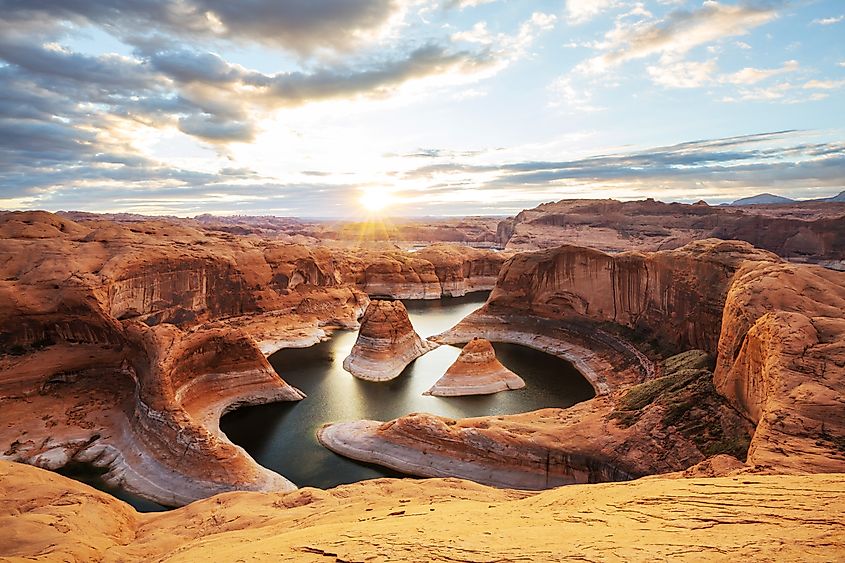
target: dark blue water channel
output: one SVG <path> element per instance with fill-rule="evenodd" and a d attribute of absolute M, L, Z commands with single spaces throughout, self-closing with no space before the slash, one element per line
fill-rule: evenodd
<path fill-rule="evenodd" d="M 329 340 L 305 349 L 286 349 L 273 354 L 269 360 L 281 377 L 307 394 L 307 399 L 293 403 L 277 403 L 241 409 L 222 417 L 221 428 L 233 442 L 245 448 L 258 463 L 283 475 L 298 485 L 325 488 L 372 478 L 400 475 L 382 468 L 360 464 L 337 455 L 321 446 L 316 439 L 316 432 L 324 423 L 368 419 L 387 421 L 414 412 L 425 412 L 456 418 L 520 413 L 547 407 L 566 407 L 594 396 L 593 388 L 570 363 L 551 355 L 518 345 L 493 343 L 499 360 L 526 381 L 527 388 L 483 396 L 442 398 L 422 395 L 441 376 L 461 352 L 457 347 L 441 346 L 411 363 L 398 378 L 389 382 L 369 382 L 356 379 L 342 368 L 343 359 L 349 354 L 357 336 L 355 331 L 338 332 Z M 405 301 L 413 325 L 420 336 L 427 337 L 448 329 L 484 303 L 487 293 L 429 301 Z"/>
<path fill-rule="evenodd" d="M 231 440 L 244 448 L 258 463 L 281 474 L 299 486 L 326 488 L 373 478 L 403 476 L 389 470 L 352 461 L 332 453 L 317 442 L 316 432 L 324 423 L 364 419 L 389 420 L 414 412 L 425 412 L 456 418 L 520 413 L 547 407 L 565 407 L 595 396 L 592 387 L 570 363 L 548 354 L 518 345 L 493 343 L 498 359 L 526 381 L 527 388 L 484 396 L 443 398 L 422 395 L 448 368 L 461 351 L 458 347 L 442 346 L 417 359 L 396 380 L 381 383 L 358 380 L 342 368 L 343 359 L 348 355 L 357 337 L 357 331 L 337 332 L 330 340 L 302 349 L 284 349 L 268 358 L 281 377 L 307 394 L 307 398 L 298 402 L 286 402 L 242 408 L 223 417 L 220 426 Z M 423 301 L 405 301 L 412 323 L 422 337 L 435 335 L 450 328 L 485 302 L 487 293 L 476 293 L 465 297 Z M 116 495 L 141 511 L 167 510 L 161 506 L 122 491 L 106 487 L 90 467 L 70 467 L 61 472 Z"/>

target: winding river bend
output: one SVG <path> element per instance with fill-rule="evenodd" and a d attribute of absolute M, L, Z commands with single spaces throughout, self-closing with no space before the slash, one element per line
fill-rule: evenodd
<path fill-rule="evenodd" d="M 307 399 L 296 403 L 279 403 L 243 408 L 227 415 L 221 421 L 221 428 L 233 442 L 245 448 L 258 463 L 283 475 L 298 485 L 325 488 L 372 478 L 402 476 L 386 469 L 360 464 L 332 453 L 317 442 L 316 432 L 324 423 L 362 419 L 389 420 L 414 412 L 426 412 L 454 418 L 521 413 L 547 407 L 565 407 L 595 396 L 592 387 L 570 363 L 548 354 L 518 345 L 494 343 L 499 361 L 526 380 L 527 388 L 485 396 L 442 398 L 421 395 L 445 372 L 461 351 L 456 347 L 442 346 L 417 359 L 394 381 L 383 383 L 361 381 L 342 369 L 342 363 L 354 344 L 357 332 L 337 332 L 330 340 L 305 349 L 284 349 L 268 358 L 281 377 L 307 394 Z M 487 293 L 476 293 L 465 297 L 426 301 L 405 301 L 414 329 L 425 338 L 448 329 L 485 302 Z"/>

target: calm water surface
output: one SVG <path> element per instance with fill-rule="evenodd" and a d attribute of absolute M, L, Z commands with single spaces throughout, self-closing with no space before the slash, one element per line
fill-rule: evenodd
<path fill-rule="evenodd" d="M 399 475 L 386 469 L 358 463 L 332 453 L 317 442 L 316 432 L 324 423 L 363 419 L 388 420 L 415 412 L 426 412 L 455 418 L 520 413 L 547 407 L 566 407 L 594 396 L 593 388 L 570 363 L 553 356 L 521 346 L 493 343 L 499 360 L 526 381 L 527 388 L 484 396 L 443 398 L 421 395 L 442 376 L 461 351 L 458 347 L 442 346 L 417 359 L 395 380 L 388 382 L 369 382 L 356 379 L 342 368 L 343 359 L 348 355 L 357 337 L 357 331 L 338 332 L 330 340 L 305 349 L 283 349 L 269 358 L 276 371 L 289 383 L 306 393 L 307 398 L 299 402 L 247 407 L 226 415 L 221 421 L 221 428 L 233 442 L 245 448 L 258 463 L 283 475 L 298 485 L 325 488 L 372 478 Z M 406 306 L 416 331 L 424 338 L 445 331 L 483 304 L 487 297 L 487 293 L 432 301 L 405 301 Z"/>

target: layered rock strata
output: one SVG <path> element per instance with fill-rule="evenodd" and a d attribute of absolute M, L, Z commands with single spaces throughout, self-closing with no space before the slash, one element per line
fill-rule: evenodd
<path fill-rule="evenodd" d="M 639 201 L 622 202 L 614 200 L 565 200 L 545 204 L 520 212 L 516 217 L 501 222 L 497 230 L 498 241 L 510 250 L 522 251 L 556 247 L 567 243 L 590 247 L 609 252 L 638 251 L 653 251 L 678 248 L 694 241 L 712 237 L 728 240 L 741 240 L 794 261 L 817 263 L 840 267 L 845 257 L 845 203 L 829 202 L 797 202 L 779 205 L 727 206 L 710 206 L 703 202 L 694 204 L 668 203 L 648 199 Z"/>
<path fill-rule="evenodd" d="M 362 318 L 357 340 L 350 354 L 343 362 L 343 368 L 359 379 L 371 381 L 387 381 L 398 377 L 409 363 L 438 345 L 422 339 L 414 330 L 402 301 L 375 300 L 370 302 Z"/>
<path fill-rule="evenodd" d="M 312 345 L 339 328 L 355 328 L 368 302 L 366 269 L 374 263 L 410 260 L 431 272 L 438 298 L 441 291 L 434 264 L 406 253 L 332 249 L 205 229 L 195 223 L 154 221 L 136 217 L 121 223 L 93 216 L 79 222 L 45 212 L 0 213 L 0 450 L 1 457 L 55 469 L 71 463 L 95 466 L 107 482 L 163 504 L 177 505 L 227 490 L 291 490 L 295 485 L 256 464 L 242 449 L 232 444 L 219 430 L 218 419 L 224 412 L 241 405 L 302 398 L 302 394 L 279 378 L 264 357 L 283 347 Z M 418 292 L 419 280 L 411 275 L 402 286 L 400 278 L 383 280 L 382 288 L 397 282 L 397 293 Z"/>
<path fill-rule="evenodd" d="M 352 253 L 346 261 L 343 277 L 371 296 L 394 299 L 438 299 L 443 296 L 461 296 L 474 291 L 490 291 L 494 286 L 499 270 L 510 254 L 440 243 L 426 247 L 414 253 L 392 251 L 372 252 L 360 251 Z"/>
<path fill-rule="evenodd" d="M 457 396 L 490 394 L 508 390 L 522 389 L 526 383 L 519 376 L 508 369 L 497 360 L 494 349 L 491 343 L 485 339 L 473 338 L 462 350 L 459 356 L 446 372 L 425 394 L 437 396 Z"/>
<path fill-rule="evenodd" d="M 308 488 L 286 494 L 233 493 L 198 502 L 167 513 L 141 515 L 120 501 L 84 485 L 35 468 L 0 461 L 0 558 L 89 561 L 101 560 L 142 561 L 267 560 L 305 562 L 344 561 L 543 561 L 583 559 L 734 561 L 738 559 L 790 561 L 835 561 L 844 558 L 845 475 L 784 476 L 744 475 L 733 477 L 680 479 L 652 478 L 631 483 L 564 487 L 540 493 L 493 489 L 460 480 L 371 480 L 326 491 Z"/>
<path fill-rule="evenodd" d="M 517 342 L 571 358 L 587 347 L 593 351 L 579 365 L 600 394 L 597 398 L 565 410 L 548 409 L 522 415 L 456 420 L 419 414 L 384 423 L 366 421 L 328 426 L 319 433 L 323 444 L 342 454 L 424 476 L 459 476 L 505 486 L 531 486 L 621 478 L 681 470 L 718 453 L 732 453 L 759 471 L 845 472 L 843 413 L 845 409 L 845 325 L 842 318 L 845 275 L 819 267 L 791 264 L 744 243 L 710 240 L 654 254 L 626 253 L 614 256 L 575 247 L 518 255 L 506 264 L 485 307 L 436 340 L 457 343 L 478 335 L 494 340 Z M 667 354 L 698 346 L 706 356 L 717 357 L 715 373 L 701 365 L 680 369 L 676 366 L 633 361 L 638 355 L 617 353 L 631 348 Z M 616 358 L 630 358 L 622 374 L 613 368 Z M 615 339 L 596 338 L 603 331 Z"/>

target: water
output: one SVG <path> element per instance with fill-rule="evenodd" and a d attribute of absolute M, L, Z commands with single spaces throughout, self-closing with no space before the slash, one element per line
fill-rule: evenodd
<path fill-rule="evenodd" d="M 107 493 L 131 505 L 139 512 L 158 512 L 170 510 L 168 508 L 157 503 L 143 498 L 118 488 L 109 485 L 103 481 L 102 476 L 106 469 L 95 467 L 89 464 L 78 464 L 72 463 L 57 470 L 57 473 L 81 482 Z"/>
<path fill-rule="evenodd" d="M 372 478 L 403 476 L 389 470 L 352 461 L 332 453 L 317 442 L 315 433 L 324 423 L 369 419 L 386 421 L 414 412 L 425 412 L 456 418 L 520 413 L 547 407 L 565 407 L 595 396 L 592 387 L 570 363 L 553 356 L 523 346 L 494 343 L 498 359 L 526 381 L 527 388 L 483 396 L 442 398 L 422 395 L 446 370 L 458 356 L 460 349 L 452 346 L 442 346 L 417 359 L 395 380 L 381 383 L 361 381 L 342 369 L 342 363 L 356 341 L 357 331 L 344 331 L 327 341 L 305 349 L 281 350 L 270 357 L 271 364 L 286 381 L 304 391 L 308 397 L 300 402 L 274 404 L 243 408 L 227 415 L 221 421 L 221 428 L 233 442 L 245 448 L 258 463 L 283 475 L 298 485 L 325 488 Z M 405 301 L 414 328 L 424 338 L 448 329 L 484 303 L 487 294 L 474 294 L 466 297 L 427 301 Z"/>

